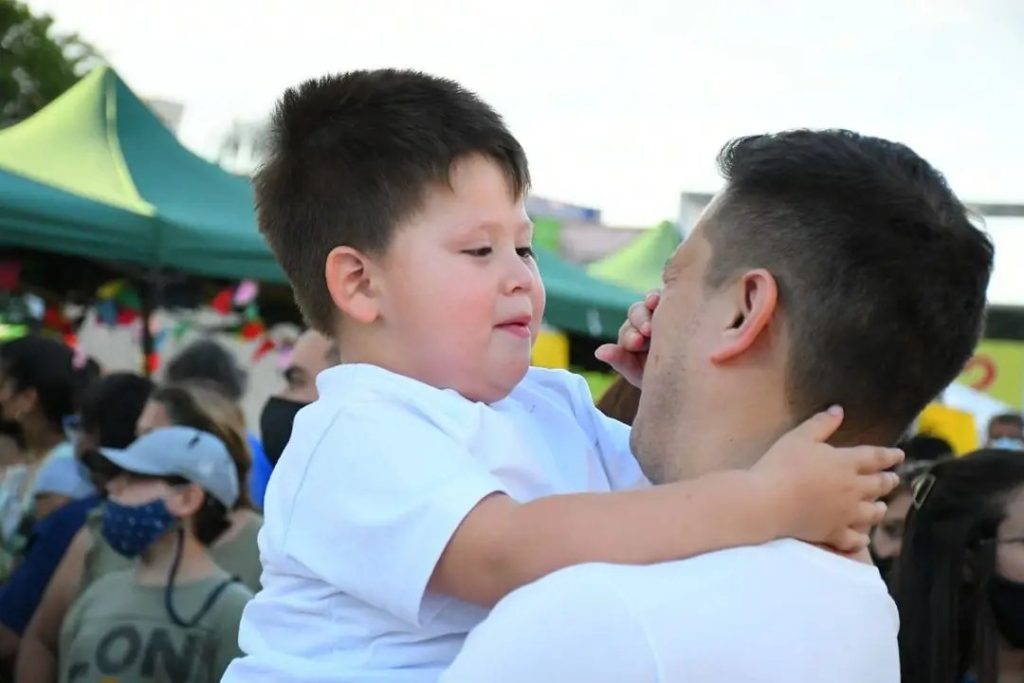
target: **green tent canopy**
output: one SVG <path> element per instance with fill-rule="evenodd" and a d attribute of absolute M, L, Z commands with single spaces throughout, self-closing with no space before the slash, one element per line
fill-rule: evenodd
<path fill-rule="evenodd" d="M 681 237 L 674 223 L 665 221 L 655 228 L 646 232 L 623 248 L 591 264 L 587 270 L 590 275 L 608 282 L 642 293 L 661 287 L 663 267 L 681 242 Z"/>
<path fill-rule="evenodd" d="M 101 66 L 40 112 L 0 133 L 0 240 L 7 244 L 225 277 L 243 276 L 282 281 L 283 276 L 254 227 L 252 193 L 246 178 L 228 173 L 188 151 L 112 70 Z"/>
<path fill-rule="evenodd" d="M 286 282 L 285 277 L 256 228 L 252 190 L 247 178 L 229 173 L 188 151 L 111 69 L 101 66 L 33 117 L 0 131 L 0 244 L 233 279 L 250 278 L 272 282 Z M 548 292 L 547 323 L 557 328 L 589 336 L 614 337 L 634 294 L 595 279 L 541 247 L 538 258 Z"/>

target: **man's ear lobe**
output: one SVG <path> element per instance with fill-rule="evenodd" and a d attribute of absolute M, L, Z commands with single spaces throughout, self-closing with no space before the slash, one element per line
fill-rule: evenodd
<path fill-rule="evenodd" d="M 347 316 L 363 324 L 374 323 L 380 314 L 379 302 L 373 280 L 372 260 L 360 251 L 348 246 L 334 247 L 328 255 L 325 264 L 325 277 L 328 290 L 335 306 Z"/>
<path fill-rule="evenodd" d="M 753 346 L 769 326 L 778 306 L 778 286 L 774 276 L 763 268 L 747 272 L 735 286 L 733 303 L 735 308 L 730 325 L 723 331 L 720 343 L 711 355 L 711 361 L 716 364 L 728 362 L 743 354 Z"/>

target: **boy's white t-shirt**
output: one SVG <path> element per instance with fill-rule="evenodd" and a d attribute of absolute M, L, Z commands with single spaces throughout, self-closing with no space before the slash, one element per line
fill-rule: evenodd
<path fill-rule="evenodd" d="M 619 490 L 648 484 L 629 450 L 629 428 L 597 411 L 584 380 L 564 371 L 533 369 L 505 400 L 489 405 L 469 401 L 452 390 L 440 390 L 371 365 L 344 365 L 322 372 L 317 381 L 320 400 L 298 412 L 290 440 L 268 485 L 259 542 L 263 567 L 262 590 L 245 609 L 240 629 L 240 646 L 247 656 L 232 663 L 223 680 L 228 683 L 349 681 L 433 681 L 453 660 L 468 633 L 488 611 L 455 599 L 426 593 L 426 585 L 444 548 L 467 513 L 485 496 L 500 491 L 522 502 L 553 494 Z"/>
<path fill-rule="evenodd" d="M 590 683 L 796 683 L 819 681 L 834 683 L 899 683 L 898 612 L 876 568 L 788 538 L 757 546 L 742 547 L 661 564 L 642 566 L 597 564 L 579 565 L 556 572 L 508 595 L 473 633 L 441 683 L 559 683 L 572 680 Z"/>

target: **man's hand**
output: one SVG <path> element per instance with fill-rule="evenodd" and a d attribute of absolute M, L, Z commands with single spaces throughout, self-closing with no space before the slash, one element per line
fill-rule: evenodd
<path fill-rule="evenodd" d="M 795 537 L 806 541 L 826 544 L 843 553 L 855 553 L 866 547 L 870 541 L 866 530 L 879 523 L 885 514 L 886 506 L 877 500 L 893 490 L 900 483 L 897 474 L 886 471 L 902 462 L 905 454 L 898 449 L 867 446 L 836 448 L 824 442 L 842 425 L 842 408 L 834 407 L 813 417 L 781 437 L 751 470 L 764 484 L 769 495 L 775 496 L 780 514 L 779 537 Z"/>
<path fill-rule="evenodd" d="M 640 388 L 649 347 L 653 313 L 660 302 L 660 292 L 652 291 L 646 295 L 645 300 L 634 303 L 628 311 L 627 319 L 620 328 L 617 343 L 603 345 L 596 350 L 595 357 L 608 364 L 635 387 Z"/>

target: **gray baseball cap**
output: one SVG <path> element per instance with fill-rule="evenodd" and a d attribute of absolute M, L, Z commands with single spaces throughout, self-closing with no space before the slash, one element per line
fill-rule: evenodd
<path fill-rule="evenodd" d="M 140 437 L 125 449 L 100 449 L 101 454 L 122 469 L 135 474 L 153 476 L 179 476 L 199 486 L 231 510 L 239 497 L 239 485 L 237 469 L 224 443 L 214 435 L 189 427 L 172 426 L 156 429 Z"/>

